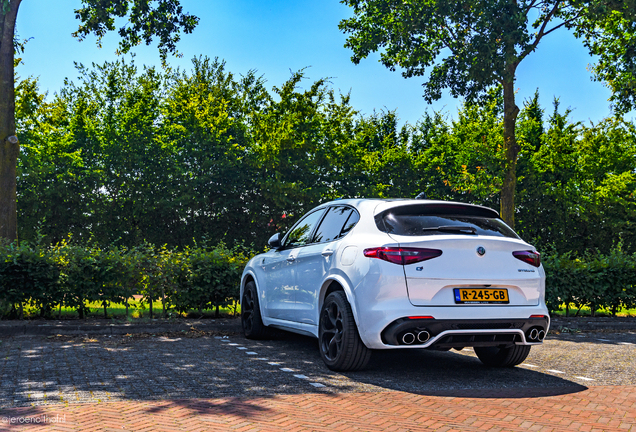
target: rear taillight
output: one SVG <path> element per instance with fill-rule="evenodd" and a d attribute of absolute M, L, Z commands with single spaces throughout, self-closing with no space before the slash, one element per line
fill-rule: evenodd
<path fill-rule="evenodd" d="M 536 267 L 539 267 L 541 263 L 540 260 L 540 254 L 535 251 L 516 251 L 512 253 L 514 257 L 520 260 Z"/>
<path fill-rule="evenodd" d="M 424 261 L 441 256 L 443 251 L 435 249 L 415 248 L 391 247 L 379 247 L 377 248 L 371 248 L 363 250 L 366 257 L 381 259 L 396 264 L 406 265 Z"/>

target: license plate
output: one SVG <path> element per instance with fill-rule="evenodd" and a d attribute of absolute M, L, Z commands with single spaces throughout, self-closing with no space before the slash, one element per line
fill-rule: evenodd
<path fill-rule="evenodd" d="M 494 303 L 509 304 L 509 299 L 507 289 L 477 288 L 455 288 L 454 291 L 455 299 L 455 303 L 460 304 L 487 304 Z"/>

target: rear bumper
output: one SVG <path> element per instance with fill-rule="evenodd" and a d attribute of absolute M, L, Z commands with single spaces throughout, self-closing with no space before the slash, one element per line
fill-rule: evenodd
<path fill-rule="evenodd" d="M 389 346 L 400 347 L 414 347 L 436 349 L 446 349 L 456 347 L 532 345 L 541 344 L 548 330 L 549 322 L 549 317 L 545 315 L 541 317 L 521 318 L 489 319 L 410 319 L 406 317 L 397 319 L 384 328 L 381 334 L 382 343 Z"/>

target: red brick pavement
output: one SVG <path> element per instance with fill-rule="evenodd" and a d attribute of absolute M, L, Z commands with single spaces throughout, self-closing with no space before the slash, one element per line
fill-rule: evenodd
<path fill-rule="evenodd" d="M 547 396 L 545 389 L 501 391 L 455 392 L 455 396 L 423 395 L 401 392 L 280 395 L 270 397 L 113 402 L 98 404 L 53 405 L 27 408 L 0 409 L 0 429 L 12 431 L 41 430 L 54 431 L 328 431 L 412 431 L 426 430 L 449 431 L 592 431 L 601 430 L 636 431 L 636 386 L 597 386 L 589 388 L 570 388 L 571 393 Z M 9 425 L 5 417 L 55 418 L 64 419 L 60 423 Z"/>

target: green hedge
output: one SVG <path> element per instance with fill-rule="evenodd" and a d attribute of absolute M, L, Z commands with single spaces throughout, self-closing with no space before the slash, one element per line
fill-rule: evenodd
<path fill-rule="evenodd" d="M 127 305 L 133 295 L 141 295 L 150 306 L 151 317 L 153 301 L 160 300 L 163 304 L 163 310 L 173 309 L 182 312 L 215 308 L 224 307 L 238 300 L 240 279 L 243 267 L 252 253 L 242 248 L 228 249 L 222 242 L 210 248 L 205 244 L 182 250 L 161 248 L 146 243 L 131 249 L 115 247 L 104 249 L 92 246 L 84 246 L 63 242 L 54 246 L 45 246 L 23 242 L 0 245 L 0 314 L 4 317 L 21 317 L 26 304 L 38 309 L 41 316 L 50 316 L 55 308 L 59 306 L 74 308 L 82 319 L 86 315 L 88 302 L 98 302 L 103 306 L 105 315 L 109 304 L 114 303 Z"/>
<path fill-rule="evenodd" d="M 238 300 L 240 277 L 243 267 L 253 252 L 240 248 L 228 249 L 222 242 L 210 248 L 205 244 L 179 250 L 145 244 L 131 249 L 114 247 L 105 249 L 62 242 L 54 246 L 24 243 L 0 245 L 0 315 L 7 317 L 19 317 L 27 303 L 39 310 L 42 316 L 49 316 L 57 306 L 73 307 L 82 318 L 86 315 L 88 302 L 100 302 L 105 309 L 112 303 L 127 305 L 132 295 L 141 295 L 151 309 L 153 301 L 161 300 L 164 312 L 170 309 L 180 312 L 197 311 L 228 306 Z M 546 272 L 546 303 L 552 312 L 565 305 L 568 315 L 572 307 L 578 310 L 587 305 L 592 310 L 605 309 L 613 312 L 636 307 L 636 255 L 629 255 L 616 248 L 606 255 L 590 254 L 575 258 L 572 254 L 544 254 L 542 259 Z"/>
<path fill-rule="evenodd" d="M 607 309 L 614 315 L 621 309 L 630 309 L 636 307 L 636 255 L 629 255 L 623 252 L 618 248 L 613 248 L 608 255 L 598 254 L 587 254 L 581 257 L 574 257 L 571 253 L 559 254 L 548 254 L 542 258 L 546 273 L 546 303 L 551 311 L 557 310 L 564 305 L 568 316 L 572 306 L 577 309 L 577 314 L 583 306 L 590 307 L 592 314 L 599 309 Z"/>

